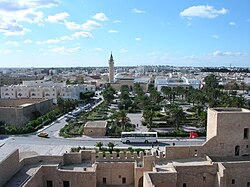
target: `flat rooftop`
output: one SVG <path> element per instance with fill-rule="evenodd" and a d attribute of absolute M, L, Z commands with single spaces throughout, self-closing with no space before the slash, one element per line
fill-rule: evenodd
<path fill-rule="evenodd" d="M 11 107 L 23 107 L 31 105 L 36 103 L 40 103 L 42 101 L 46 101 L 43 99 L 0 99 L 0 108 Z"/>
<path fill-rule="evenodd" d="M 212 108 L 210 109 L 218 112 L 229 112 L 227 113 L 234 112 L 232 113 L 239 112 L 250 112 L 250 110 L 242 108 Z"/>
<path fill-rule="evenodd" d="M 196 166 L 211 165 L 211 164 L 210 160 L 204 159 L 206 158 L 198 157 L 190 157 L 192 158 L 179 159 L 175 159 L 171 160 L 161 161 L 156 163 L 156 168 L 162 169 L 166 168 L 166 170 L 169 170 L 170 167 L 177 166 Z"/>
<path fill-rule="evenodd" d="M 86 171 L 90 172 L 88 171 L 94 172 L 95 170 L 95 168 L 92 163 L 88 162 L 81 162 L 83 163 L 76 164 L 62 165 L 60 168 L 60 170 L 65 170 L 76 171 L 80 172 L 79 171 L 81 172 Z"/>
<path fill-rule="evenodd" d="M 250 153 L 236 157 L 228 157 L 230 156 L 226 157 L 209 157 L 211 158 L 213 162 L 240 162 L 245 161 L 250 162 Z"/>
<path fill-rule="evenodd" d="M 85 125 L 84 127 L 87 128 L 85 127 L 90 128 L 106 128 L 107 124 L 107 121 L 88 121 Z"/>

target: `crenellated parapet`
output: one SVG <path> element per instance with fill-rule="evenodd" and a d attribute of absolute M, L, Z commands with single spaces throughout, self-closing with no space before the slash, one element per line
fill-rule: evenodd
<path fill-rule="evenodd" d="M 107 152 L 98 152 L 96 155 L 96 161 L 99 162 L 125 162 L 142 161 L 144 155 L 142 151 L 137 154 L 137 152 L 132 152 L 134 153 L 128 152 L 124 152 L 122 151 L 118 153 L 116 152 L 111 152 L 113 153 Z"/>

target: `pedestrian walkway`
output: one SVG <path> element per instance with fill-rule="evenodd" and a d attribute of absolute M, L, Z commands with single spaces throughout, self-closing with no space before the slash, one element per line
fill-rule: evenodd
<path fill-rule="evenodd" d="M 128 117 L 130 118 L 132 124 L 134 124 L 136 128 L 135 127 L 135 131 L 139 131 L 146 132 L 148 131 L 148 128 L 147 127 L 142 125 L 141 121 L 142 117 L 142 113 L 128 113 L 127 116 Z M 137 125 L 138 123 L 138 127 Z"/>

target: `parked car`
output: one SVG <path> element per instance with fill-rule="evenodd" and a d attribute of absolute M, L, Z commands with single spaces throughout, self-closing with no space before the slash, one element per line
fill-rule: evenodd
<path fill-rule="evenodd" d="M 37 136 L 42 137 L 48 137 L 48 133 L 42 132 L 40 133 L 38 133 Z"/>

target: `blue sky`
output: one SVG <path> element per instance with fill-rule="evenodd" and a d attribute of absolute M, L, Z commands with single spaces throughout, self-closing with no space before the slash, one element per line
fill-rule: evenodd
<path fill-rule="evenodd" d="M 250 0 L 235 1 L 221 0 L 180 0 L 176 1 L 170 0 L 76 0 L 72 1 L 66 0 L 0 0 L 0 67 L 70 67 L 107 66 L 110 54 L 112 50 L 116 66 L 157 65 L 190 66 L 227 66 L 250 67 Z"/>

